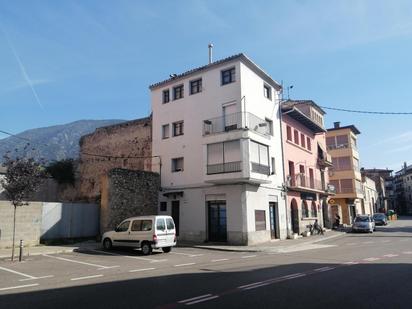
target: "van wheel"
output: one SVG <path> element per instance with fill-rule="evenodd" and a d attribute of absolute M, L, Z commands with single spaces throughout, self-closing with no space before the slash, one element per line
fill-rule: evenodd
<path fill-rule="evenodd" d="M 112 248 L 112 243 L 110 239 L 108 238 L 106 238 L 103 242 L 103 246 L 105 250 L 111 250 Z"/>
<path fill-rule="evenodd" d="M 171 252 L 172 248 L 173 247 L 163 247 L 162 250 L 164 253 L 168 253 Z"/>
<path fill-rule="evenodd" d="M 141 246 L 141 248 L 143 255 L 150 255 L 152 251 L 152 248 L 150 243 L 146 242 L 144 242 Z"/>

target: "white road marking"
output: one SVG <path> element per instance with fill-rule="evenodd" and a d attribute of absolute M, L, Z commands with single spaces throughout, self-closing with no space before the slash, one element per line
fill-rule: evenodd
<path fill-rule="evenodd" d="M 40 279 L 51 278 L 55 276 L 53 275 L 46 275 L 48 276 L 44 276 L 32 278 L 21 279 L 18 281 L 28 281 Z"/>
<path fill-rule="evenodd" d="M 206 301 L 218 298 L 220 296 L 215 295 L 217 296 L 211 296 L 207 298 L 204 298 L 190 302 L 189 302 L 184 305 L 191 305 Z"/>
<path fill-rule="evenodd" d="M 363 242 L 363 244 L 371 244 L 375 242 L 373 241 L 365 241 L 367 242 Z"/>
<path fill-rule="evenodd" d="M 101 274 L 97 275 L 94 275 L 82 277 L 72 278 L 69 280 L 74 281 L 83 280 L 96 278 L 101 277 L 103 277 L 103 275 Z"/>
<path fill-rule="evenodd" d="M 180 267 L 194 265 L 197 263 L 186 263 L 184 264 L 179 264 L 173 266 L 175 267 Z"/>
<path fill-rule="evenodd" d="M 129 272 L 140 272 L 154 270 L 157 268 L 145 268 L 143 269 L 139 269 L 129 270 Z"/>
<path fill-rule="evenodd" d="M 382 243 L 386 243 L 390 242 L 390 240 L 383 240 Z"/>
<path fill-rule="evenodd" d="M 323 268 L 314 269 L 314 271 L 318 272 L 322 272 L 332 270 L 336 268 L 334 267 L 321 267 Z"/>
<path fill-rule="evenodd" d="M 35 284 L 31 284 L 25 285 L 15 286 L 3 288 L 0 288 L 0 291 L 4 291 L 8 290 L 17 289 L 31 287 L 37 286 L 40 284 L 36 283 Z"/>
<path fill-rule="evenodd" d="M 121 266 L 105 266 L 97 264 L 89 263 L 75 260 L 59 257 L 49 255 L 45 254 L 42 255 L 51 258 L 53 258 L 59 260 L 65 261 L 67 262 L 76 263 L 89 266 L 98 267 L 99 269 L 100 270 L 112 268 L 119 267 Z"/>
<path fill-rule="evenodd" d="M 257 256 L 255 255 L 250 255 L 246 256 L 242 256 L 241 258 L 245 259 L 249 258 L 253 258 Z"/>
<path fill-rule="evenodd" d="M 348 243 L 345 245 L 356 245 L 358 243 Z"/>
<path fill-rule="evenodd" d="M 342 264 L 347 265 L 355 265 L 359 264 L 359 262 L 351 261 L 349 262 L 345 262 Z"/>
<path fill-rule="evenodd" d="M 412 251 L 404 251 L 406 252 L 401 252 L 404 254 L 412 254 Z"/>
<path fill-rule="evenodd" d="M 208 297 L 213 295 L 211 294 L 206 294 L 204 295 L 203 295 L 195 297 L 192 298 L 179 301 L 177 302 L 180 303 L 184 303 L 188 302 L 202 298 Z"/>
<path fill-rule="evenodd" d="M 390 258 L 400 256 L 397 254 L 387 254 L 383 256 L 386 257 Z"/>
<path fill-rule="evenodd" d="M 222 258 L 220 259 L 215 259 L 210 261 L 213 262 L 217 262 L 230 260 L 226 258 Z"/>
<path fill-rule="evenodd" d="M 409 240 L 410 239 L 401 239 L 400 242 L 405 242 Z"/>
<path fill-rule="evenodd" d="M 267 281 L 258 281 L 260 282 L 255 282 L 250 284 L 244 285 L 237 287 L 239 289 L 243 289 L 251 286 L 258 285 L 265 283 Z"/>
<path fill-rule="evenodd" d="M 190 257 L 196 257 L 204 255 L 202 254 L 190 254 L 184 253 L 174 252 L 170 252 L 170 254 L 182 255 Z"/>
<path fill-rule="evenodd" d="M 91 251 L 106 254 L 108 255 L 119 256 L 126 258 L 128 258 L 140 260 L 147 261 L 152 263 L 161 262 L 167 261 L 167 259 L 163 259 L 159 260 L 146 258 L 137 256 L 132 256 L 120 254 L 112 252 L 107 252 L 99 250 L 93 249 L 88 249 L 88 251 Z"/>
<path fill-rule="evenodd" d="M 371 258 L 366 258 L 362 260 L 364 261 L 376 261 L 381 259 L 379 258 L 369 257 Z"/>
<path fill-rule="evenodd" d="M 297 278 L 302 277 L 307 275 L 303 273 L 297 273 L 295 274 L 289 275 L 281 277 L 281 279 L 288 280 Z"/>
<path fill-rule="evenodd" d="M 37 279 L 37 277 L 22 273 L 17 271 L 2 267 L 0 267 L 0 270 L 2 270 L 12 273 L 25 277 L 31 279 Z"/>

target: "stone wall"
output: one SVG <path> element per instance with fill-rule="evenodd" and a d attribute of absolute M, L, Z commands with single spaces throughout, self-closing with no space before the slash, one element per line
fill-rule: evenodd
<path fill-rule="evenodd" d="M 101 188 L 101 178 L 114 168 L 122 168 L 132 170 L 157 171 L 161 166 L 152 166 L 152 117 L 148 117 L 96 129 L 94 133 L 83 136 L 80 141 L 80 153 L 79 176 L 79 200 L 88 200 L 96 201 L 100 200 Z"/>
<path fill-rule="evenodd" d="M 101 216 L 100 225 L 101 233 L 113 229 L 123 220 L 129 217 L 145 215 L 153 215 L 157 214 L 158 204 L 158 194 L 160 187 L 160 178 L 159 174 L 153 172 L 139 171 L 135 171 L 123 169 L 112 169 L 107 176 L 102 176 L 102 183 Z"/>
<path fill-rule="evenodd" d="M 17 207 L 16 216 L 16 244 L 17 246 L 21 238 L 23 240 L 25 245 L 38 245 L 40 240 L 42 216 L 42 203 L 38 202 L 30 202 L 29 205 Z M 10 202 L 4 201 L 0 201 L 0 248 L 12 247 L 13 221 L 13 216 L 14 208 Z"/>

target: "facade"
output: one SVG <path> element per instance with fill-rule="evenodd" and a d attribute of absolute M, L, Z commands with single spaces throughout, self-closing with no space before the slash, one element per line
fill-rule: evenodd
<path fill-rule="evenodd" d="M 366 169 L 362 168 L 361 170 L 362 174 L 374 180 L 376 184 L 376 188 L 379 196 L 376 202 L 376 207 L 375 212 L 381 211 L 382 212 L 387 212 L 388 209 L 396 209 L 394 204 L 395 200 L 395 196 L 393 186 L 393 179 L 391 176 L 393 170 L 383 169 Z"/>
<path fill-rule="evenodd" d="M 368 214 L 372 215 L 377 212 L 378 212 L 377 202 L 379 198 L 379 194 L 377 190 L 377 186 L 376 182 L 372 179 L 364 175 L 362 175 L 362 181 L 364 196 L 364 198 L 361 203 L 361 208 L 362 214 Z"/>
<path fill-rule="evenodd" d="M 250 244 L 287 237 L 285 202 L 282 196 L 283 175 L 279 109 L 280 85 L 242 53 L 178 75 L 172 74 L 170 79 L 150 86 L 153 117 L 153 155 L 160 156 L 162 161 L 161 178 L 162 189 L 159 194 L 159 214 L 170 214 L 174 219 L 178 229 L 179 239 L 190 241 L 220 241 L 236 244 Z"/>
<path fill-rule="evenodd" d="M 333 128 L 327 130 L 326 137 L 326 142 L 328 151 L 332 157 L 333 169 L 329 169 L 329 176 L 330 182 L 336 189 L 336 195 L 333 199 L 332 208 L 334 212 L 339 213 L 343 224 L 351 224 L 353 219 L 356 215 L 362 213 L 362 203 L 363 197 L 362 180 L 359 165 L 359 155 L 357 147 L 357 136 L 361 132 L 353 125 L 341 127 L 339 122 L 335 122 Z"/>
<path fill-rule="evenodd" d="M 412 214 L 412 165 L 408 166 L 405 161 L 402 169 L 395 173 L 395 185 L 396 201 L 398 209 L 401 214 Z"/>
<path fill-rule="evenodd" d="M 282 122 L 284 161 L 284 171 L 287 181 L 287 212 L 290 214 L 289 219 L 292 231 L 297 234 L 301 234 L 309 228 L 306 227 L 317 219 L 322 226 L 331 227 L 333 221 L 328 204 L 328 196 L 332 193 L 329 184 L 329 179 L 327 171 L 332 165 L 332 161 L 326 150 L 326 130 L 324 127 L 324 111 L 312 101 L 305 100 L 297 101 L 292 101 L 288 100 L 282 104 Z"/>

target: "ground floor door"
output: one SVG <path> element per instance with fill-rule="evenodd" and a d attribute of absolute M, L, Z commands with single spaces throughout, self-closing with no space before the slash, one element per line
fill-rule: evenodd
<path fill-rule="evenodd" d="M 213 202 L 208 202 L 208 240 L 210 241 L 223 242 L 227 241 L 227 226 L 226 205 L 226 201 L 215 201 Z"/>
<path fill-rule="evenodd" d="M 355 205 L 348 205 L 350 218 L 350 224 L 354 222 L 353 221 L 356 216 L 356 209 Z"/>
<path fill-rule="evenodd" d="M 299 234 L 299 218 L 298 207 L 297 203 L 295 199 L 293 199 L 291 203 L 291 219 L 292 229 L 293 233 L 295 233 Z"/>
<path fill-rule="evenodd" d="M 277 202 L 269 202 L 269 209 L 270 223 L 271 237 L 272 239 L 276 239 L 279 238 L 278 228 L 277 223 L 277 219 L 278 207 Z"/>
<path fill-rule="evenodd" d="M 176 200 L 177 201 L 172 201 L 172 204 L 171 215 L 173 219 L 175 224 L 176 236 L 179 236 L 180 215 L 180 201 Z"/>
<path fill-rule="evenodd" d="M 323 222 L 323 226 L 326 227 L 330 228 L 331 227 L 330 222 L 330 218 L 329 214 L 328 203 L 327 204 L 326 199 L 324 199 L 321 201 L 322 205 L 322 210 Z"/>

